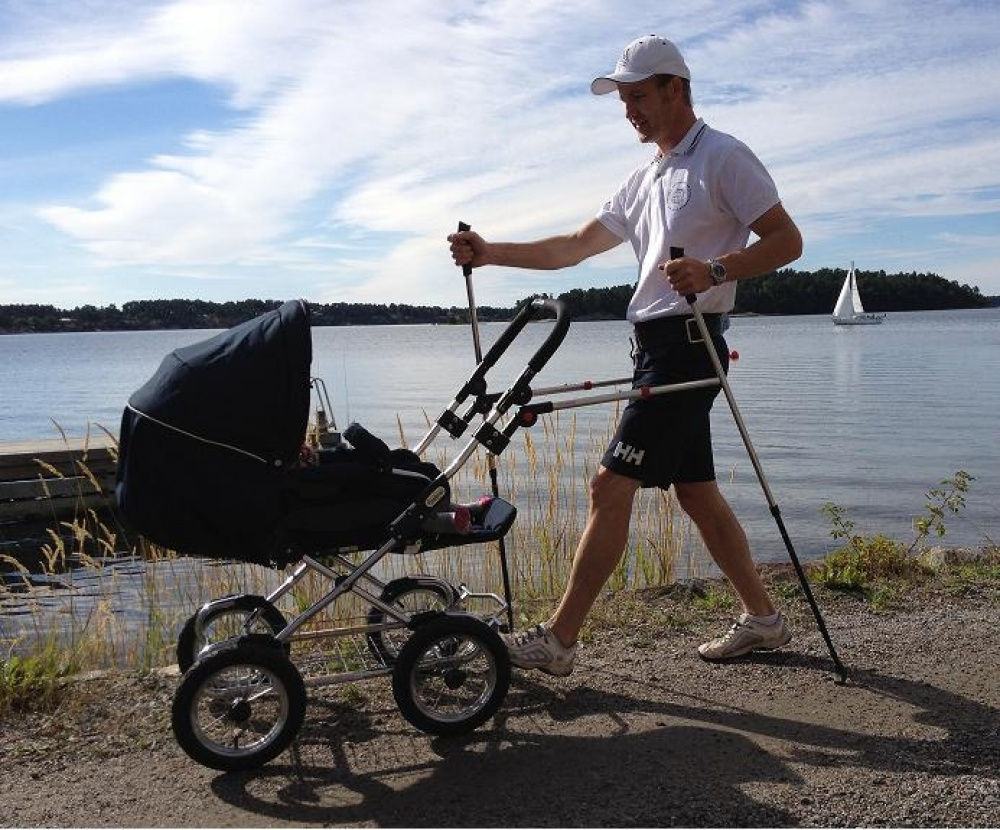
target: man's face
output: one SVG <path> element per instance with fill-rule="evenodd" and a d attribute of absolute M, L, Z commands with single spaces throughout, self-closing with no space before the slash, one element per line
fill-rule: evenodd
<path fill-rule="evenodd" d="M 674 119 L 671 103 L 671 91 L 675 81 L 663 86 L 657 78 L 653 77 L 639 82 L 618 84 L 619 97 L 625 106 L 625 116 L 636 131 L 641 143 L 658 143 L 669 135 L 671 125 Z"/>

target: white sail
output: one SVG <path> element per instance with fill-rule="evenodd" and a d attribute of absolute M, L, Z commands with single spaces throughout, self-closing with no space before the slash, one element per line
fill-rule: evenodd
<path fill-rule="evenodd" d="M 866 313 L 863 306 L 858 288 L 853 261 L 844 282 L 834 308 L 832 318 L 834 323 L 840 325 L 853 325 L 876 324 L 881 323 L 885 315 Z"/>
<path fill-rule="evenodd" d="M 863 314 L 864 310 L 858 288 L 853 263 L 848 275 L 848 280 L 851 286 L 851 294 L 853 310 L 853 314 Z"/>
<path fill-rule="evenodd" d="M 835 321 L 845 320 L 850 319 L 853 315 L 853 293 L 857 291 L 853 278 L 853 269 L 849 273 L 843 284 L 833 311 L 833 316 Z"/>

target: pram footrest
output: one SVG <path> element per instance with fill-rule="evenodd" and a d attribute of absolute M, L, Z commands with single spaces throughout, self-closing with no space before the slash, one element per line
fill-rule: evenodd
<path fill-rule="evenodd" d="M 425 551 L 449 547 L 496 541 L 506 535 L 512 526 L 517 514 L 516 508 L 510 503 L 500 497 L 493 497 L 481 516 L 475 519 L 469 533 L 444 533 L 424 535 L 421 539 L 421 549 Z"/>

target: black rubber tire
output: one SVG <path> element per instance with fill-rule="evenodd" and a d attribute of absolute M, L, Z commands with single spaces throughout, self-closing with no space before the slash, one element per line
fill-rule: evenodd
<path fill-rule="evenodd" d="M 248 635 L 240 639 L 217 644 L 185 674 L 175 693 L 172 708 L 172 728 L 178 744 L 195 761 L 213 769 L 231 771 L 254 769 L 275 758 L 293 742 L 302 726 L 306 708 L 306 689 L 300 673 L 275 640 L 267 635 Z M 263 727 L 261 735 L 249 743 L 241 743 L 243 733 L 237 738 L 239 724 L 252 728 Z M 222 737 L 217 739 L 208 733 L 216 728 Z M 225 737 L 232 739 L 230 743 L 222 742 Z"/>
<path fill-rule="evenodd" d="M 404 577 L 390 581 L 381 592 L 380 599 L 387 604 L 397 604 L 409 613 L 432 611 L 446 611 L 458 599 L 458 590 L 449 584 L 446 588 L 434 581 L 417 577 Z M 393 666 L 403 644 L 410 634 L 407 629 L 401 628 L 390 631 L 380 631 L 369 634 L 367 638 L 368 646 L 377 659 L 387 666 Z M 377 625 L 385 622 L 385 612 L 374 606 L 367 611 L 367 624 Z M 426 599 L 420 600 L 421 594 Z"/>
<path fill-rule="evenodd" d="M 240 621 L 234 620 L 227 626 L 227 632 L 234 632 L 228 636 L 253 633 L 278 634 L 287 624 L 283 614 L 263 596 L 245 594 L 236 597 L 232 606 L 221 608 L 209 614 L 204 623 L 206 627 L 228 617 L 241 617 Z M 200 643 L 195 631 L 196 614 L 192 614 L 186 621 L 178 637 L 176 652 L 178 666 L 181 673 L 185 673 L 193 665 L 204 648 L 228 637 L 210 638 Z M 251 630 L 239 632 L 242 623 L 256 611 L 260 613 Z"/>
<path fill-rule="evenodd" d="M 393 694 L 401 713 L 413 726 L 427 733 L 444 736 L 464 734 L 485 723 L 499 709 L 509 688 L 511 667 L 506 647 L 497 633 L 482 620 L 467 614 L 445 614 L 419 626 L 402 648 L 393 670 Z M 461 692 L 467 693 L 465 702 L 459 700 Z"/>

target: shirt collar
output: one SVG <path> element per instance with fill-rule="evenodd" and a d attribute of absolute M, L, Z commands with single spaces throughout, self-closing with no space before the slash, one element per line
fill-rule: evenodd
<path fill-rule="evenodd" d="M 665 156 L 658 151 L 654 159 L 654 164 L 659 162 L 668 157 L 682 156 L 691 154 L 696 148 L 706 129 L 707 125 L 702 118 L 698 118 L 679 143 Z"/>

